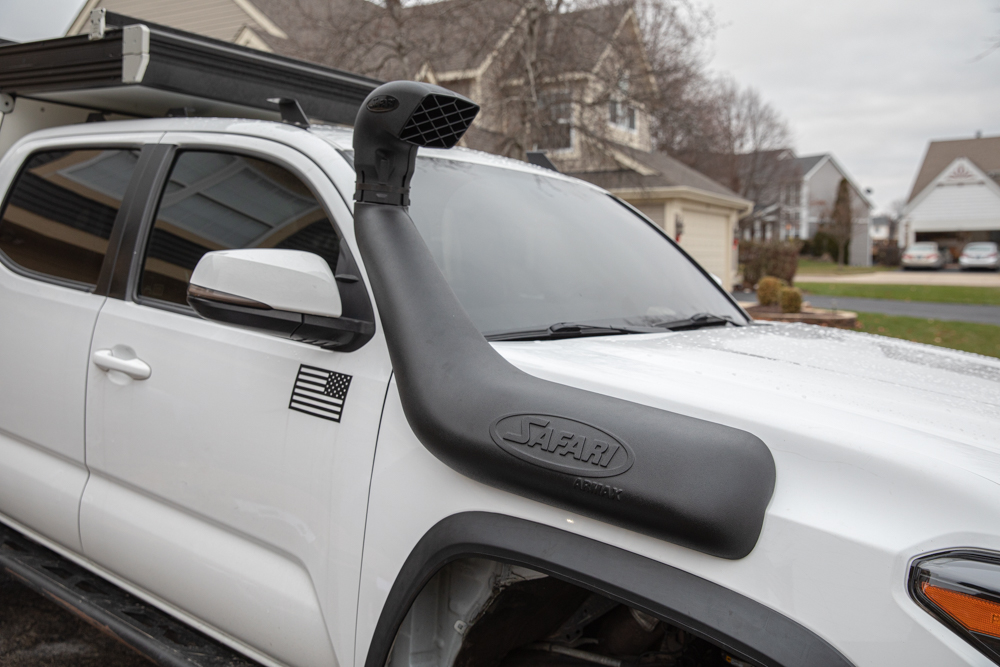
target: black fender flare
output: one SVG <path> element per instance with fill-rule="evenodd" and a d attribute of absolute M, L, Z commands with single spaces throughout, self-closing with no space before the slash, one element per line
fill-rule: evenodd
<path fill-rule="evenodd" d="M 574 584 L 643 611 L 723 647 L 730 654 L 766 667 L 853 667 L 853 663 L 820 636 L 777 611 L 725 587 L 679 569 L 602 542 L 528 520 L 487 512 L 464 512 L 447 517 L 430 528 L 412 550 L 391 587 L 369 646 L 365 667 L 384 667 L 400 624 L 424 586 L 442 567 L 460 558 L 483 557 L 510 564 L 523 566 Z"/>

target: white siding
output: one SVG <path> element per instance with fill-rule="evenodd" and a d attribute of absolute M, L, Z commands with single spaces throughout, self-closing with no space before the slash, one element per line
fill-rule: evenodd
<path fill-rule="evenodd" d="M 732 272 L 729 266 L 727 250 L 732 243 L 728 215 L 685 209 L 683 214 L 684 228 L 680 243 L 681 247 L 691 255 L 708 271 L 722 279 L 725 285 Z"/>
<path fill-rule="evenodd" d="M 264 31 L 251 17 L 232 0 L 101 0 L 96 4 L 97 8 L 103 7 L 109 11 L 226 41 L 234 41 L 245 26 Z M 85 22 L 83 32 L 89 29 Z"/>
<path fill-rule="evenodd" d="M 645 215 L 662 229 L 669 232 L 665 223 L 665 206 L 663 203 L 649 204 L 644 204 L 640 203 L 635 205 L 637 209 Z"/>
<path fill-rule="evenodd" d="M 966 184 L 956 184 L 940 183 L 921 201 L 911 211 L 909 217 L 913 232 L 994 230 L 1000 229 L 1000 197 L 995 190 L 983 182 Z"/>

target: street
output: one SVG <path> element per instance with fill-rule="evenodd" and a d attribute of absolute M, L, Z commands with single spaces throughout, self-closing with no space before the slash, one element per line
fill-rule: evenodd
<path fill-rule="evenodd" d="M 956 267 L 950 266 L 940 271 L 929 271 L 919 270 L 909 271 L 899 270 L 841 275 L 827 274 L 800 274 L 796 276 L 796 282 L 816 282 L 870 284 L 929 285 L 979 287 L 1000 287 L 1000 272 L 990 271 L 961 271 Z"/>
<path fill-rule="evenodd" d="M 810 294 L 805 296 L 806 301 L 813 307 L 827 309 L 877 313 L 888 315 L 913 317 L 946 321 L 953 321 L 1000 325 L 1000 306 L 943 303 L 852 297 L 827 296 Z M 755 293 L 737 291 L 732 295 L 741 303 L 756 303 Z"/>

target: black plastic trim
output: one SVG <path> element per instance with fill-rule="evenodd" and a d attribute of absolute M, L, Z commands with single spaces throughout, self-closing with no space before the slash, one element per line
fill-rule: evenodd
<path fill-rule="evenodd" d="M 384 667 L 399 626 L 425 584 L 445 565 L 461 558 L 484 557 L 529 568 L 563 580 L 651 614 L 722 647 L 731 654 L 766 667 L 851 667 L 852 663 L 832 645 L 807 628 L 771 608 L 724 587 L 671 566 L 592 539 L 522 519 L 486 512 L 471 512 L 452 515 L 433 526 L 415 546 L 396 577 L 375 628 L 364 667 Z"/>
<path fill-rule="evenodd" d="M 333 318 L 272 309 L 264 309 L 239 305 L 206 298 L 194 297 L 189 292 L 188 301 L 192 308 L 203 318 L 315 345 L 327 349 L 348 352 L 357 349 L 374 334 L 374 324 L 345 317 Z"/>
<path fill-rule="evenodd" d="M 96 89 L 122 85 L 122 26 L 143 24 L 149 28 L 149 61 L 141 81 L 130 86 L 155 89 L 243 106 L 278 116 L 274 106 L 266 100 L 277 97 L 296 99 L 309 117 L 336 123 L 352 124 L 363 100 L 380 82 L 371 78 L 206 37 L 130 17 L 108 12 L 105 19 L 108 29 L 103 38 L 94 41 L 83 35 L 19 44 L 0 46 L 0 89 L 8 93 L 25 94 Z M 124 100 L 121 109 L 106 108 L 101 111 L 136 113 Z M 160 113 L 153 115 L 166 116 L 165 106 Z"/>
<path fill-rule="evenodd" d="M 100 40 L 90 40 L 87 35 L 82 35 L 0 46 L 0 89 L 7 93 L 22 94 L 46 90 L 76 89 L 83 87 L 101 87 L 122 84 L 122 32 L 113 30 Z"/>
<path fill-rule="evenodd" d="M 109 285 L 109 296 L 128 301 L 135 290 L 141 268 L 146 236 L 153 223 L 159 204 L 160 192 L 164 187 L 172 165 L 177 146 L 165 144 L 149 145 L 149 155 L 148 160 L 140 176 L 130 187 L 134 185 L 134 200 L 127 213 Z"/>
<path fill-rule="evenodd" d="M 355 205 L 355 230 L 379 309 L 404 413 L 416 436 L 431 453 L 457 471 L 482 483 L 730 560 L 748 555 L 756 543 L 775 484 L 775 465 L 769 449 L 759 438 L 743 430 L 536 378 L 509 364 L 484 338 L 462 309 L 405 208 L 360 202 Z M 521 431 L 511 425 L 509 441 L 557 465 L 545 465 L 509 454 L 490 431 L 493 424 L 513 416 L 522 416 Z M 620 468 L 620 474 L 589 480 L 597 469 Z M 635 463 L 626 469 L 613 462 L 629 451 Z M 594 448 L 609 453 L 616 442 L 626 445 L 605 461 Z M 536 431 L 550 429 L 545 437 Z"/>
<path fill-rule="evenodd" d="M 139 216 L 146 205 L 150 192 L 144 188 L 148 185 L 148 172 L 151 166 L 155 169 L 161 159 L 156 144 L 147 144 L 141 147 L 139 158 L 126 190 L 109 240 L 107 253 L 94 293 L 111 296 L 115 270 L 121 259 L 122 242 L 134 220 Z M 115 298 L 124 298 L 116 293 Z"/>

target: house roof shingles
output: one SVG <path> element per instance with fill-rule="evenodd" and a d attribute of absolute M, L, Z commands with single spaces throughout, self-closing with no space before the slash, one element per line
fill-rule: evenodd
<path fill-rule="evenodd" d="M 743 199 L 737 193 L 664 153 L 660 152 L 645 152 L 621 145 L 616 145 L 615 149 L 655 173 L 646 176 L 632 169 L 573 173 L 569 174 L 608 190 L 633 189 L 648 189 L 685 186 L 724 196 Z"/>
<path fill-rule="evenodd" d="M 801 175 L 804 176 L 829 154 L 819 154 L 816 155 L 797 157 L 796 162 L 801 171 Z"/>
<path fill-rule="evenodd" d="M 918 195 L 945 169 L 956 159 L 963 157 L 969 160 L 1000 184 L 1000 136 L 967 139 L 936 141 L 931 141 L 907 201 L 911 201 Z"/>

